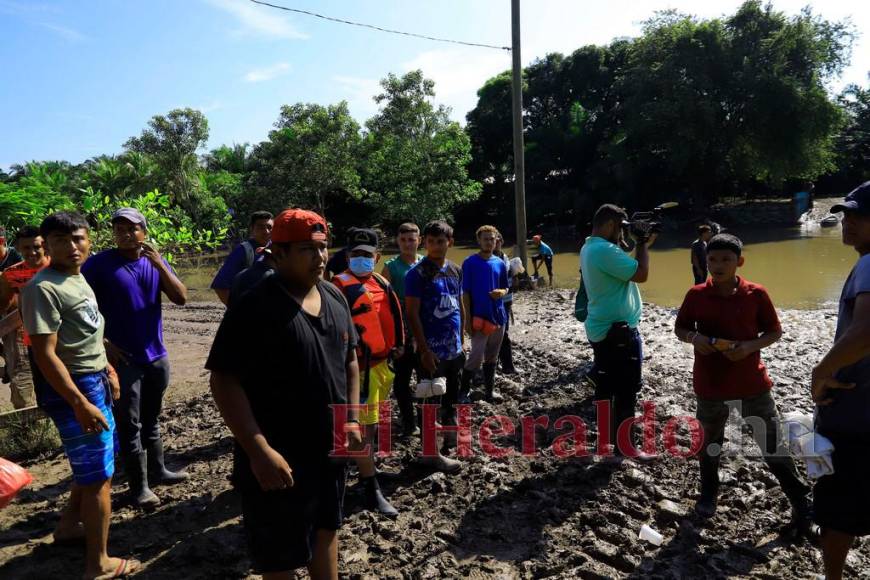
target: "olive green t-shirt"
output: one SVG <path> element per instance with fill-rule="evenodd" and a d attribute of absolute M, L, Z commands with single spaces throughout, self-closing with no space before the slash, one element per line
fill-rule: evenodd
<path fill-rule="evenodd" d="M 21 314 L 25 330 L 30 335 L 57 334 L 56 353 L 71 374 L 82 374 L 102 371 L 106 368 L 107 362 L 103 340 L 104 320 L 98 309 L 94 293 L 82 275 L 64 274 L 48 266 L 37 273 L 21 291 L 20 300 Z"/>

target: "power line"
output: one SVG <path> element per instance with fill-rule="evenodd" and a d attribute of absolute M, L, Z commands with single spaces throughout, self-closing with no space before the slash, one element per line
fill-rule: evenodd
<path fill-rule="evenodd" d="M 330 21 L 371 29 L 382 32 L 419 38 L 433 41 L 500 50 L 511 51 L 511 47 L 468 42 L 450 39 L 438 38 L 420 34 L 388 29 L 368 24 L 355 22 L 327 16 L 309 11 L 272 4 L 261 0 L 249 0 L 253 3 L 281 10 L 302 14 L 319 18 Z"/>

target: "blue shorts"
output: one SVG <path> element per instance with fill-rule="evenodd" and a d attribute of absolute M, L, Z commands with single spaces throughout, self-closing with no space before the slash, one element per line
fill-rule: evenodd
<path fill-rule="evenodd" d="M 52 420 L 59 432 L 63 446 L 72 468 L 74 482 L 80 485 L 88 485 L 101 482 L 111 478 L 114 473 L 114 458 L 119 445 L 112 408 L 111 388 L 105 372 L 72 375 L 73 382 L 89 401 L 101 411 L 110 428 L 97 433 L 86 433 L 76 419 L 72 407 L 41 377 L 36 377 L 37 404 Z"/>

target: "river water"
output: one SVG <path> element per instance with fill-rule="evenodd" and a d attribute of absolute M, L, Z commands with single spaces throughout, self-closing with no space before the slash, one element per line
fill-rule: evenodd
<path fill-rule="evenodd" d="M 780 308 L 810 309 L 829 306 L 836 302 L 841 288 L 857 258 L 855 251 L 841 243 L 841 229 L 839 225 L 831 228 L 806 227 L 733 230 L 745 243 L 745 265 L 738 274 L 767 287 L 776 306 Z M 664 306 L 678 306 L 692 283 L 689 247 L 694 238 L 690 231 L 679 234 L 668 232 L 657 242 L 651 253 L 651 272 L 648 282 L 640 286 L 644 301 Z M 578 283 L 579 243 L 573 241 L 549 242 L 556 253 L 554 260 L 555 286 L 565 288 L 575 288 Z M 178 270 L 191 292 L 191 300 L 216 300 L 208 287 L 219 265 L 216 260 L 204 260 L 197 263 L 185 263 Z M 450 250 L 449 257 L 456 263 L 475 252 L 477 248 L 461 246 Z M 385 258 L 392 252 L 386 251 Z"/>

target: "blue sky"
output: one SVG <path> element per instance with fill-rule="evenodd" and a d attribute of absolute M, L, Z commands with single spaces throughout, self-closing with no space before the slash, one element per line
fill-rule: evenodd
<path fill-rule="evenodd" d="M 418 67 L 436 81 L 437 101 L 453 107 L 453 117 L 461 121 L 476 102 L 475 92 L 486 79 L 510 66 L 510 53 L 395 36 L 278 11 L 242 0 L 0 0 L 0 60 L 4 64 L 0 89 L 0 167 L 31 160 L 65 159 L 77 163 L 95 155 L 119 153 L 126 138 L 138 134 L 151 116 L 183 105 L 201 109 L 210 120 L 210 147 L 237 142 L 257 142 L 265 138 L 283 104 L 305 101 L 325 104 L 346 100 L 360 123 L 377 110 L 371 98 L 378 90 L 378 81 L 391 71 L 400 74 Z M 523 59 L 525 63 L 552 51 L 569 52 L 583 45 L 608 43 L 613 37 L 638 35 L 641 22 L 657 10 L 671 8 L 706 17 L 733 13 L 740 0 L 523 0 Z M 277 4 L 419 33 L 498 45 L 510 45 L 510 0 L 272 0 Z M 792 14 L 808 3 L 830 20 L 849 17 L 862 35 L 855 44 L 851 66 L 831 89 L 837 90 L 849 81 L 866 85 L 870 62 L 870 2 L 838 1 L 776 0 L 775 7 Z"/>

